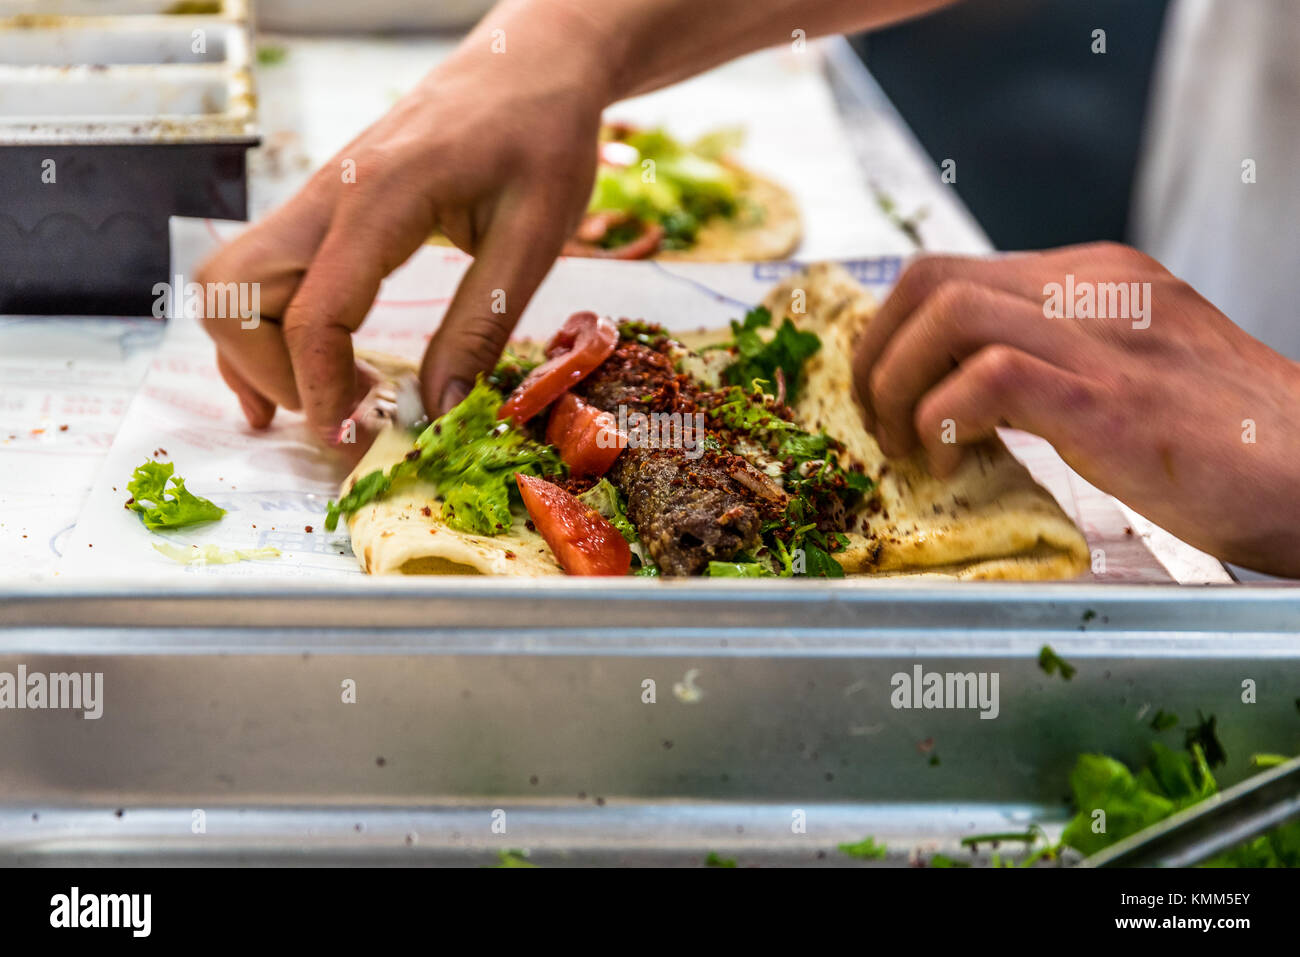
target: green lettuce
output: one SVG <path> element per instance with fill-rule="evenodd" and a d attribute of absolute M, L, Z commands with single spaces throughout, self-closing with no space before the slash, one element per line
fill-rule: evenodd
<path fill-rule="evenodd" d="M 1187 751 L 1177 752 L 1154 741 L 1146 764 L 1135 774 L 1122 763 L 1100 754 L 1081 754 L 1069 780 L 1077 813 L 1062 833 L 1061 843 L 1088 856 L 1217 793 L 1218 787 L 1201 743 L 1189 739 Z M 1293 820 L 1201 863 L 1202 867 L 1300 867 L 1300 820 Z M 1099 810 L 1105 812 L 1105 833 L 1094 833 L 1094 813 Z"/>
<path fill-rule="evenodd" d="M 503 401 L 502 394 L 480 379 L 462 402 L 429 425 L 416 440 L 412 452 L 386 472 L 380 469 L 363 476 L 338 503 L 329 502 L 325 528 L 333 532 L 340 516 L 349 515 L 370 502 L 384 496 L 398 483 L 419 479 L 430 481 L 443 499 L 442 518 L 451 528 L 475 534 L 496 535 L 506 531 L 512 524 L 511 506 L 519 504 L 515 475 L 521 473 L 545 478 L 562 475 L 565 469 L 553 447 L 536 442 L 511 423 L 498 421 L 497 413 Z"/>
<path fill-rule="evenodd" d="M 639 535 L 633 523 L 628 519 L 620 492 L 605 478 L 601 478 L 597 484 L 577 497 L 583 503 L 596 511 L 616 529 L 629 544 L 639 544 Z"/>
<path fill-rule="evenodd" d="M 141 515 L 142 520 L 147 529 L 174 528 L 218 520 L 226 511 L 207 499 L 195 495 L 186 489 L 184 479 L 173 474 L 174 464 L 148 461 L 136 468 L 127 486 L 132 498 L 126 505 Z"/>
<path fill-rule="evenodd" d="M 712 216 L 734 216 L 739 205 L 740 179 L 734 171 L 718 159 L 739 141 L 735 131 L 719 131 L 718 135 L 704 137 L 689 146 L 681 144 L 660 128 L 631 133 L 623 142 L 638 152 L 637 161 L 625 167 L 602 165 L 598 168 L 589 209 L 593 211 L 621 211 L 631 213 L 640 219 L 659 223 L 665 230 L 662 246 L 671 249 L 686 248 L 694 242 L 701 224 Z M 602 242 L 606 245 L 618 245 L 632 238 L 631 234 L 623 235 L 616 226 Z M 639 227 L 633 226 L 632 233 L 639 233 Z M 653 168 L 645 165 L 647 160 L 653 162 Z"/>

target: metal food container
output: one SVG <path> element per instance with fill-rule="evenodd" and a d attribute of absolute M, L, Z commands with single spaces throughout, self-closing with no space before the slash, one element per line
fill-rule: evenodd
<path fill-rule="evenodd" d="M 989 842 L 974 854 L 961 839 L 1040 825 L 1054 836 L 1068 817 L 1068 779 L 1077 754 L 1098 751 L 1136 765 L 1153 738 L 1180 748 L 1184 729 L 1152 730 L 1156 712 L 1177 713 L 1185 726 L 1213 713 L 1229 761 L 1215 773 L 1225 786 L 1248 775 L 1251 752 L 1294 753 L 1300 730 L 1300 591 L 1253 586 L 1188 587 L 974 582 L 957 589 L 929 583 L 389 580 L 387 581 L 300 587 L 70 588 L 0 594 L 0 670 L 103 673 L 102 716 L 90 721 L 71 711 L 0 711 L 0 864 L 205 863 L 492 863 L 504 849 L 525 849 L 536 864 L 644 863 L 702 865 L 711 852 L 748 864 L 848 865 L 836 845 L 870 836 L 890 849 L 884 864 L 904 865 L 937 852 L 988 861 Z M 976 709 L 900 710 L 891 702 L 892 678 L 916 669 L 998 674 L 998 716 L 985 720 Z M 1070 681 L 1038 667 L 1043 644 L 1078 668 Z M 1242 703 L 1245 679 L 1256 683 L 1256 703 Z"/>
<path fill-rule="evenodd" d="M 175 215 L 245 219 L 247 214 L 246 150 L 257 143 L 247 4 L 241 0 L 201 3 L 134 0 L 46 2 L 8 2 L 0 10 L 0 52 L 0 312 L 19 314 L 101 314 L 148 315 L 154 312 L 154 284 L 169 281 L 168 216 Z"/>

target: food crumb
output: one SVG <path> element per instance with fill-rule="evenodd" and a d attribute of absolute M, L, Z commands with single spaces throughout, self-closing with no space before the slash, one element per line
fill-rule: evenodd
<path fill-rule="evenodd" d="M 313 532 L 313 526 L 307 524 L 304 528 L 305 532 L 309 534 Z"/>
<path fill-rule="evenodd" d="M 59 431 L 64 432 L 68 431 L 69 426 L 67 424 L 59 425 Z"/>

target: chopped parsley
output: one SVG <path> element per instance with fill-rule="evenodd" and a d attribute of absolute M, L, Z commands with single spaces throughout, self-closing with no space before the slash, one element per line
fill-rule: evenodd
<path fill-rule="evenodd" d="M 1048 645 L 1044 645 L 1040 650 L 1038 662 L 1040 669 L 1048 675 L 1059 673 L 1063 680 L 1068 681 L 1072 679 L 1078 670 L 1062 658 Z"/>
<path fill-rule="evenodd" d="M 778 369 L 785 383 L 786 401 L 797 401 L 805 361 L 822 347 L 819 338 L 812 332 L 798 330 L 787 316 L 768 342 L 758 330 L 770 328 L 773 315 L 764 307 L 756 307 L 748 312 L 742 321 L 732 320 L 733 345 L 737 357 L 736 361 L 724 369 L 722 375 L 726 383 L 749 390 L 758 381 L 765 392 L 775 393 Z"/>

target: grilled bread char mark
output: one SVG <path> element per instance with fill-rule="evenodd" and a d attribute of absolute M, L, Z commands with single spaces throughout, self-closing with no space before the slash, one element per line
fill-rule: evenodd
<path fill-rule="evenodd" d="M 664 576 L 688 576 L 702 573 L 711 561 L 724 561 L 758 545 L 764 501 L 753 488 L 755 469 L 741 457 L 725 451 L 700 451 L 704 436 L 690 433 L 691 415 L 696 412 L 700 388 L 689 376 L 677 374 L 667 354 L 634 342 L 626 342 L 577 387 L 588 402 L 617 416 L 621 405 L 627 414 L 680 413 L 682 428 L 673 434 L 688 436 L 692 451 L 663 445 L 663 432 L 650 429 L 647 442 L 624 450 L 607 475 L 626 499 L 628 517 L 634 524 L 644 545 Z M 738 473 L 749 480 L 749 486 L 736 479 Z"/>

